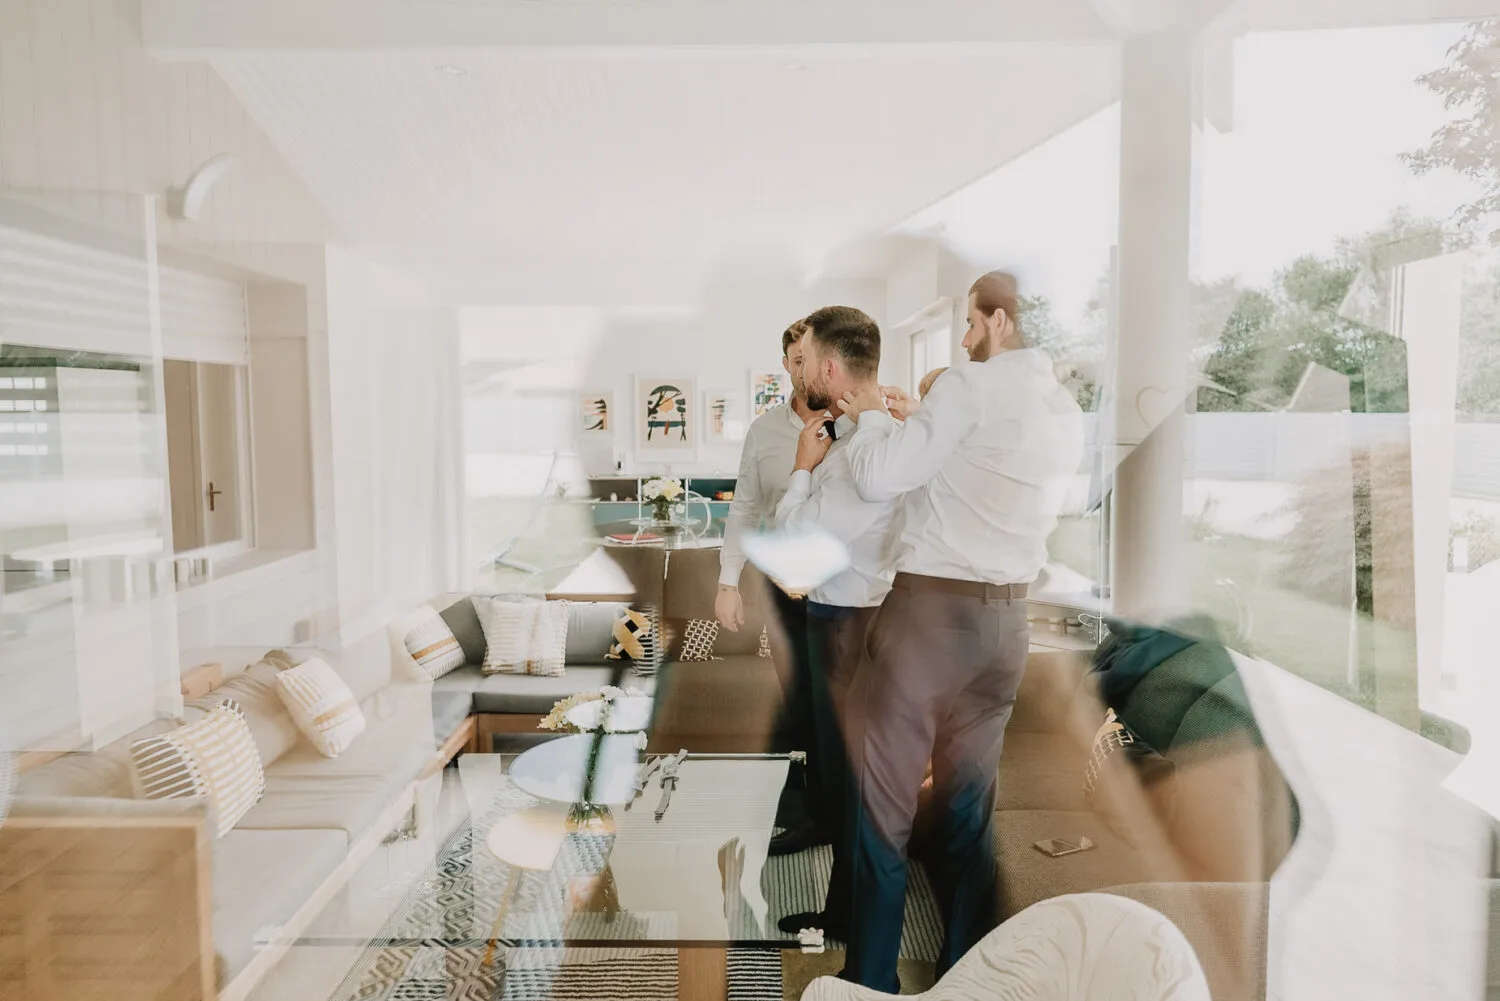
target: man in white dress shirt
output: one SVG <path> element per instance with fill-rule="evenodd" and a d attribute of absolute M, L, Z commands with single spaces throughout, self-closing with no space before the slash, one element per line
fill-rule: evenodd
<path fill-rule="evenodd" d="M 744 603 L 738 586 L 747 559 L 743 545 L 744 537 L 771 526 L 794 464 L 799 436 L 813 414 L 807 403 L 802 370 L 802 342 L 807 328 L 802 320 L 791 325 L 782 336 L 783 366 L 791 378 L 793 393 L 790 403 L 773 409 L 757 418 L 747 430 L 721 552 L 721 571 L 715 605 L 716 617 L 723 627 L 736 631 L 745 624 Z M 806 664 L 806 603 L 774 587 L 770 588 L 783 636 L 772 642 L 772 652 L 783 680 L 783 704 L 777 719 L 772 750 L 813 753 L 812 699 Z M 828 832 L 820 830 L 811 804 L 821 798 L 815 769 L 792 767 L 777 815 L 777 824 L 785 830 L 771 842 L 772 855 L 788 854 L 828 841 Z"/>
<path fill-rule="evenodd" d="M 972 361 L 946 371 L 920 406 L 903 397 L 894 405 L 908 416 L 899 426 L 886 410 L 880 390 L 866 387 L 847 395 L 842 406 L 859 425 L 846 453 L 860 496 L 871 503 L 903 497 L 892 590 L 870 627 L 867 656 L 847 695 L 851 768 L 859 792 L 854 821 L 854 887 L 848 958 L 842 976 L 876 990 L 895 993 L 907 874 L 906 850 L 927 763 L 931 760 L 936 823 L 931 871 L 945 919 L 945 940 L 936 971 L 943 974 L 993 926 L 996 885 L 992 824 L 1002 740 L 1024 669 L 1029 643 L 1025 595 L 1047 559 L 1047 544 L 1084 447 L 1080 407 L 1056 378 L 1048 355 L 1026 348 L 1017 324 L 1018 289 L 1012 276 L 994 271 L 975 282 L 969 297 L 969 326 L 963 343 Z"/>
<path fill-rule="evenodd" d="M 812 695 L 815 738 L 813 765 L 819 774 L 821 799 L 813 804 L 823 828 L 833 834 L 834 866 L 822 913 L 795 914 L 781 919 L 780 928 L 790 933 L 817 926 L 836 939 L 846 939 L 849 920 L 851 846 L 847 843 L 848 767 L 841 720 L 844 696 L 862 655 L 867 627 L 890 588 L 893 575 L 892 550 L 899 500 L 864 501 L 857 491 L 849 461 L 849 445 L 859 432 L 846 416 L 828 422 L 815 416 L 800 436 L 794 472 L 777 510 L 777 525 L 791 531 L 814 528 L 839 539 L 849 549 L 850 567 L 809 593 L 807 654 Z M 875 320 L 851 307 L 829 307 L 810 314 L 803 342 L 803 379 L 809 406 L 818 412 L 835 406 L 845 393 L 877 385 L 881 336 Z"/>

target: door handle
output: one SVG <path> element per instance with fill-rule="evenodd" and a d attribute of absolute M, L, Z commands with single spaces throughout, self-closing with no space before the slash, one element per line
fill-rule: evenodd
<path fill-rule="evenodd" d="M 211 513 L 215 511 L 216 507 L 216 497 L 224 492 L 215 488 L 213 482 L 210 481 L 206 492 L 209 504 L 209 509 Z"/>

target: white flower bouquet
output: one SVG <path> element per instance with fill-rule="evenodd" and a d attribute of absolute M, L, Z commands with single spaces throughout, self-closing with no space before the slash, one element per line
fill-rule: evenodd
<path fill-rule="evenodd" d="M 637 689 L 624 689 L 614 686 L 605 686 L 596 692 L 578 694 L 558 701 L 551 712 L 539 724 L 539 729 L 585 733 L 603 732 L 612 733 L 639 733 L 638 743 L 643 746 L 650 721 L 653 702 L 652 697 Z"/>
<path fill-rule="evenodd" d="M 651 505 L 653 516 L 657 521 L 667 521 L 670 517 L 670 506 L 685 494 L 684 488 L 678 480 L 664 477 L 656 477 L 644 482 L 641 489 L 641 499 Z"/>

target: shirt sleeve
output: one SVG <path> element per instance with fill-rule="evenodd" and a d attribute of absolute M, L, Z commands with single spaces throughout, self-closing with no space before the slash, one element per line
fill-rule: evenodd
<path fill-rule="evenodd" d="M 883 503 L 869 503 L 862 499 L 846 471 L 835 470 L 820 480 L 816 492 L 812 487 L 812 474 L 802 469 L 793 473 L 788 491 L 777 510 L 777 525 L 787 528 L 801 528 L 815 526 L 849 545 L 872 528 L 886 507 Z"/>
<path fill-rule="evenodd" d="M 743 547 L 744 534 L 759 529 L 759 512 L 761 493 L 757 447 L 758 439 L 753 424 L 743 446 L 734 494 L 726 521 L 723 544 L 721 550 L 721 570 L 719 581 L 721 585 L 738 587 L 741 574 L 747 560 Z"/>
<path fill-rule="evenodd" d="M 978 423 L 979 417 L 968 379 L 949 377 L 939 380 L 919 410 L 900 426 L 884 411 L 866 411 L 859 416 L 859 433 L 849 442 L 848 453 L 853 480 L 861 498 L 870 502 L 883 502 L 926 484 L 937 472 Z"/>

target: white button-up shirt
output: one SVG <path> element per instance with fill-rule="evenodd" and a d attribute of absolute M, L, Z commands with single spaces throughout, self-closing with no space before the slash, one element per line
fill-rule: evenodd
<path fill-rule="evenodd" d="M 775 514 L 777 526 L 792 529 L 815 526 L 839 539 L 849 550 L 850 566 L 834 578 L 809 592 L 809 600 L 821 604 L 861 608 L 879 606 L 889 591 L 894 574 L 893 549 L 896 539 L 899 497 L 873 502 L 864 500 L 857 490 L 849 460 L 849 445 L 863 433 L 845 416 L 836 421 L 836 438 L 824 460 L 811 472 L 796 469 Z"/>
<path fill-rule="evenodd" d="M 897 571 L 954 579 L 1002 584 L 1034 582 L 1047 558 L 1047 543 L 1082 459 L 1084 430 L 1081 408 L 1055 376 L 1050 357 L 1036 349 L 1005 351 L 985 362 L 957 364 L 938 380 L 920 409 L 902 426 L 880 411 L 864 412 L 847 452 L 853 477 L 863 499 L 877 502 L 905 494 L 895 561 Z"/>
<path fill-rule="evenodd" d="M 737 587 L 747 558 L 743 546 L 744 537 L 773 522 L 777 507 L 787 487 L 788 478 L 794 467 L 798 438 L 805 425 L 792 406 L 788 404 L 768 411 L 750 424 L 744 441 L 734 496 L 726 522 L 721 558 L 720 584 Z"/>

